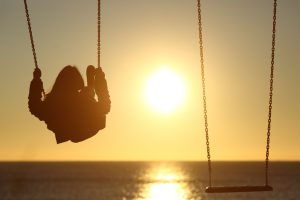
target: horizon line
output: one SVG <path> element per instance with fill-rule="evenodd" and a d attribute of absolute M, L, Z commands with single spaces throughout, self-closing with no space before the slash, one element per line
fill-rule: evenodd
<path fill-rule="evenodd" d="M 1 163 L 7 162 L 5 163 L 12 162 L 171 162 L 207 162 L 207 160 L 0 160 L 0 164 Z M 265 163 L 265 160 L 213 160 L 210 162 L 260 162 Z M 283 160 L 279 159 L 281 160 L 269 160 L 269 162 L 300 162 L 300 160 Z"/>

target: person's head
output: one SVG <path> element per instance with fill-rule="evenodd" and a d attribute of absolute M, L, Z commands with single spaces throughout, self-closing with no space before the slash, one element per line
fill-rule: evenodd
<path fill-rule="evenodd" d="M 57 95 L 55 94 L 62 95 L 66 94 L 65 95 L 76 92 L 84 88 L 84 81 L 79 71 L 76 67 L 68 65 L 61 70 L 56 79 L 51 91 L 50 91 L 49 95 Z"/>

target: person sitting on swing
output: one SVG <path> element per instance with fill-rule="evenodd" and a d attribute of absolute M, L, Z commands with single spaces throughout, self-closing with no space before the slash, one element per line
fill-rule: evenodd
<path fill-rule="evenodd" d="M 63 68 L 57 77 L 51 91 L 42 100 L 43 92 L 43 84 L 41 80 L 41 72 L 39 68 L 36 68 L 33 74 L 33 79 L 30 84 L 29 98 L 28 105 L 29 109 L 32 114 L 47 124 L 47 128 L 55 133 L 56 141 L 59 144 L 70 140 L 71 141 L 76 143 L 87 139 L 95 135 L 100 130 L 105 128 L 106 124 L 106 115 L 110 111 L 111 103 L 104 72 L 102 71 L 100 67 L 96 69 L 93 65 L 89 65 L 86 70 L 87 78 L 87 85 L 85 88 L 83 79 L 77 68 L 73 66 L 67 66 Z M 95 98 L 95 92 L 96 93 L 98 101 Z"/>

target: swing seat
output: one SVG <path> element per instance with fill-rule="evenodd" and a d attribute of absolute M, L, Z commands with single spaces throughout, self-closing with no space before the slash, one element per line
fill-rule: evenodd
<path fill-rule="evenodd" d="M 216 186 L 206 187 L 205 192 L 208 193 L 223 193 L 240 192 L 254 192 L 267 191 L 271 191 L 274 189 L 271 186 L 267 185 L 263 186 L 220 186 L 214 187 Z"/>

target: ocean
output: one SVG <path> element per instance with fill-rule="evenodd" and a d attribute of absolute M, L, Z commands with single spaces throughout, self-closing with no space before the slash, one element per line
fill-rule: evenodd
<path fill-rule="evenodd" d="M 264 192 L 208 194 L 204 192 L 205 188 L 208 185 L 207 162 L 0 162 L 0 200 L 56 200 L 159 200 L 236 200 L 270 200 L 293 200 L 300 199 L 300 162 L 270 162 L 270 176 L 269 181 L 274 190 L 271 192 Z M 213 162 L 212 168 L 213 170 L 213 185 L 218 186 L 249 185 L 264 185 L 264 162 Z"/>

